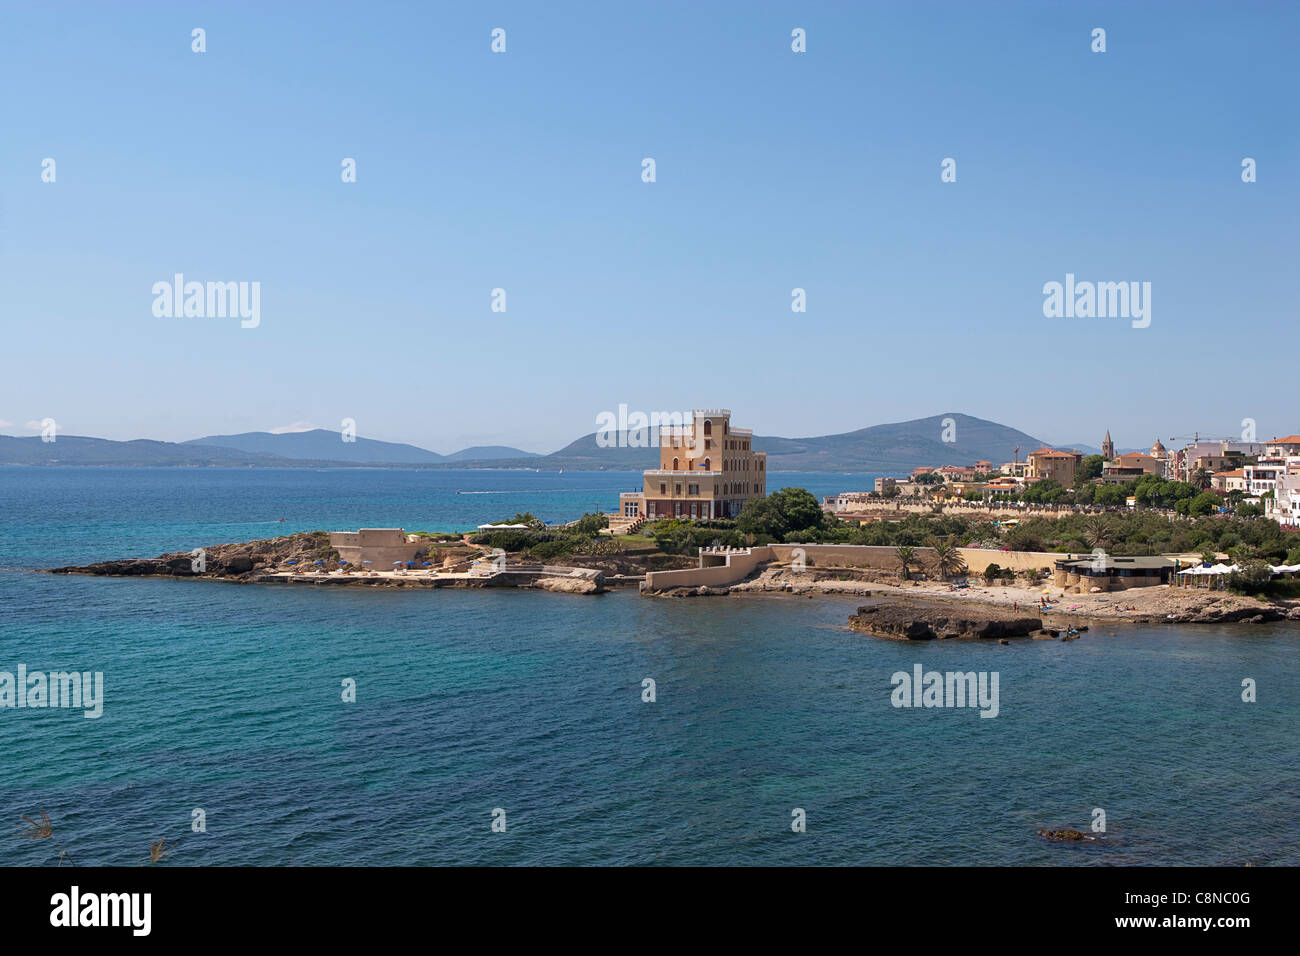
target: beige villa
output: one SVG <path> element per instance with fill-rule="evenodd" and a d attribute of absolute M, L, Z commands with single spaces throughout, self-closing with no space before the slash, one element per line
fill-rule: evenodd
<path fill-rule="evenodd" d="M 736 517 L 749 499 L 766 496 L 766 453 L 752 450 L 752 430 L 731 427 L 731 411 L 726 409 L 697 409 L 692 412 L 692 421 L 679 427 L 660 427 L 659 468 L 644 471 L 642 491 L 620 495 L 620 509 L 622 517 L 647 519 L 674 518 L 714 519 Z"/>
<path fill-rule="evenodd" d="M 1041 448 L 1030 453 L 1028 457 L 1029 468 L 1026 477 L 1041 479 L 1052 479 L 1067 487 L 1072 485 L 1078 470 L 1082 463 L 1082 454 L 1077 451 L 1064 451 L 1047 448 Z"/>

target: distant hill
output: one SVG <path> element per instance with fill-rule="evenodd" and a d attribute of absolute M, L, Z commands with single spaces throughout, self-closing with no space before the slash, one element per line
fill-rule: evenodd
<path fill-rule="evenodd" d="M 754 438 L 754 448 L 768 452 L 768 471 L 854 471 L 872 473 L 905 473 L 922 466 L 965 465 L 978 460 L 988 460 L 995 466 L 1011 460 L 1018 446 L 1021 459 L 1046 443 L 1023 432 L 1000 424 L 959 413 L 949 413 L 909 421 L 872 426 L 847 433 L 802 439 Z"/>
<path fill-rule="evenodd" d="M 208 436 L 182 443 L 228 448 L 250 453 L 275 455 L 283 459 L 338 462 L 363 464 L 410 465 L 442 463 L 447 460 L 444 456 L 413 445 L 356 437 L 355 441 L 344 442 L 340 433 L 324 429 L 315 429 L 310 431 L 285 433 L 253 432 L 231 435 Z"/>
<path fill-rule="evenodd" d="M 272 455 L 247 453 L 234 449 L 192 444 L 181 444 L 148 440 L 117 441 L 83 436 L 59 435 L 55 442 L 43 442 L 38 436 L 26 437 L 0 436 L 0 464 L 21 465 L 168 466 L 262 466 L 267 467 L 300 465 L 301 463 Z"/>
<path fill-rule="evenodd" d="M 207 436 L 184 443 L 235 449 L 249 453 L 272 454 L 284 459 L 317 462 L 325 461 L 371 465 L 428 465 L 535 458 L 541 456 L 506 446 L 474 446 L 445 456 L 410 444 L 389 442 L 359 437 L 351 442 L 343 442 L 341 433 L 323 429 L 285 433 L 253 432 L 232 435 Z"/>
<path fill-rule="evenodd" d="M 543 456 L 507 446 L 472 446 L 443 457 L 443 461 L 450 462 L 489 461 L 535 459 Z"/>

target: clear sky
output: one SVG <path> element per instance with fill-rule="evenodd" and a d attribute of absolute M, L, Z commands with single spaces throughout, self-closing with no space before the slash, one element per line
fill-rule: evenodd
<path fill-rule="evenodd" d="M 1298 293 L 1300 246 L 1300 4 L 1290 2 L 756 3 L 18 3 L 0 6 L 0 423 L 0 433 L 33 434 L 27 423 L 52 416 L 63 434 L 174 439 L 355 419 L 360 436 L 410 442 L 442 452 L 490 442 L 547 452 L 594 428 L 599 411 L 729 406 L 737 424 L 767 435 L 811 436 L 955 410 L 1002 422 L 1049 441 L 1143 446 L 1179 434 L 1235 435 L 1250 416 L 1263 437 L 1300 431 Z M 190 281 L 260 281 L 260 325 L 245 330 L 235 318 L 154 317 L 152 286 L 180 272 Z M 1139 330 L 1122 318 L 1045 318 L 1043 284 L 1080 280 L 1151 282 L 1151 326 Z M 1242 183 L 1242 158 L 1256 160 L 1258 182 Z M 792 29 L 806 29 L 807 53 L 791 51 Z M 807 312 L 791 312 L 793 288 L 806 289 Z M 940 182 L 945 157 L 956 159 L 957 182 Z M 490 311 L 492 289 L 506 289 L 506 312 Z M 491 52 L 492 29 L 506 30 L 506 53 Z M 356 159 L 357 182 L 340 181 L 345 157 Z M 1106 29 L 1106 53 L 1091 51 L 1093 28 Z M 191 51 L 193 28 L 206 30 L 206 53 Z M 642 182 L 642 158 L 656 160 L 656 182 Z M 43 159 L 55 159 L 56 182 L 42 182 Z"/>

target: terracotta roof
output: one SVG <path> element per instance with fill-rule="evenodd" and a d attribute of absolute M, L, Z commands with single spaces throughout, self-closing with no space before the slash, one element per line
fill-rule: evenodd
<path fill-rule="evenodd" d="M 1030 453 L 1031 456 L 1046 457 L 1073 457 L 1078 453 L 1059 451 L 1048 448 L 1043 448 Z"/>
<path fill-rule="evenodd" d="M 1285 436 L 1287 437 L 1273 439 L 1265 444 L 1300 444 L 1300 435 Z"/>

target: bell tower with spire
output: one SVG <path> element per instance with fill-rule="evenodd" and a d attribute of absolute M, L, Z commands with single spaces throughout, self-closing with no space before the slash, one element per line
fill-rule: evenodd
<path fill-rule="evenodd" d="M 1110 461 L 1114 459 L 1114 446 L 1108 429 L 1102 447 L 1102 456 L 1106 461 Z"/>

